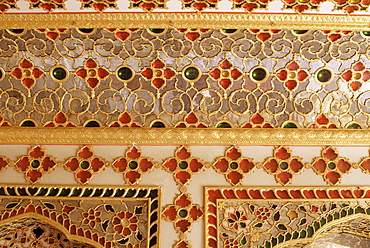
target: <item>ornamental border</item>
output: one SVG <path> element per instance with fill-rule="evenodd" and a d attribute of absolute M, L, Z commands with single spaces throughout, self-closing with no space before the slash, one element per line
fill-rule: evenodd
<path fill-rule="evenodd" d="M 100 186 L 52 185 L 20 185 L 0 184 L 0 199 L 53 199 L 67 199 L 84 201 L 95 200 L 105 201 L 103 200 L 115 200 L 120 201 L 125 200 L 146 199 L 148 202 L 148 228 L 147 232 L 148 238 L 147 243 L 147 247 L 156 248 L 160 247 L 160 240 L 159 236 L 161 228 L 161 189 L 157 186 Z M 103 247 L 101 244 L 93 240 L 90 231 L 90 238 L 85 236 L 76 230 L 75 234 L 71 233 L 71 230 L 66 230 L 65 223 L 67 219 L 54 217 L 46 211 L 39 212 L 36 207 L 32 210 L 28 211 L 19 209 L 17 211 L 13 210 L 8 212 L 5 211 L 0 217 L 0 226 L 24 218 L 35 218 L 43 223 L 51 225 L 64 233 L 69 238 L 76 241 L 83 242 L 96 246 Z M 144 196 L 140 195 L 142 190 L 149 191 Z M 156 200 L 159 203 L 155 204 Z"/>
<path fill-rule="evenodd" d="M 205 223 L 204 228 L 205 237 L 204 242 L 204 247 L 211 248 L 216 244 L 218 248 L 218 231 L 215 231 L 215 225 L 209 222 L 217 221 L 218 217 L 213 213 L 211 213 L 212 210 L 216 211 L 217 216 L 217 208 L 219 200 L 236 201 L 251 201 L 255 202 L 274 201 L 302 201 L 306 200 L 313 201 L 327 201 L 331 202 L 337 200 L 353 201 L 360 200 L 370 200 L 370 187 L 349 186 L 335 187 L 307 187 L 303 186 L 297 187 L 284 187 L 270 186 L 263 187 L 259 186 L 255 187 L 238 187 L 204 186 L 204 219 Z M 359 214 L 355 214 L 350 217 L 346 216 L 350 219 L 363 216 L 369 218 L 367 215 Z M 320 232 L 317 233 L 309 240 L 314 240 L 315 238 Z M 306 241 L 310 239 L 298 239 L 295 241 Z M 283 242 L 278 247 L 287 243 Z M 341 218 L 336 221 L 343 220 Z M 209 245 L 210 241 L 213 245 Z"/>
<path fill-rule="evenodd" d="M 370 130 L 328 129 L 285 129 L 281 128 L 267 129 L 218 128 L 122 128 L 106 127 L 102 128 L 94 127 L 60 127 L 56 128 L 42 127 L 0 127 L 0 144 L 27 144 L 32 145 L 36 144 L 51 145 L 63 144 L 72 145 L 155 145 L 209 145 L 213 146 L 236 145 L 240 146 L 249 145 L 266 145 L 281 146 L 285 145 L 294 146 L 370 146 Z"/>
<path fill-rule="evenodd" d="M 201 28 L 222 29 L 226 28 L 239 29 L 253 28 L 266 29 L 280 29 L 335 30 L 361 31 L 370 29 L 370 15 L 335 15 L 331 14 L 327 15 L 319 14 L 294 14 L 232 13 L 137 13 L 121 12 L 119 13 L 59 13 L 47 14 L 43 13 L 33 14 L 20 14 L 16 13 L 12 14 L 7 13 L 0 16 L 0 29 L 4 29 L 11 28 L 15 29 L 56 28 L 73 28 L 78 27 L 101 28 L 120 28 L 124 27 L 137 28 Z"/>

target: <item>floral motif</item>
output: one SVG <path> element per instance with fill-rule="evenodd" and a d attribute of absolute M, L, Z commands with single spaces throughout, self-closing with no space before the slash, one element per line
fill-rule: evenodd
<path fill-rule="evenodd" d="M 290 91 L 292 91 L 297 87 L 298 83 L 303 81 L 308 78 L 308 74 L 305 70 L 301 69 L 298 63 L 294 61 L 291 62 L 286 65 L 286 69 L 280 69 L 276 74 L 276 75 L 280 81 L 284 82 L 284 87 Z"/>
<path fill-rule="evenodd" d="M 185 185 L 189 183 L 191 179 L 192 175 L 196 174 L 204 170 L 204 166 L 202 161 L 198 158 L 192 158 L 191 149 L 183 146 L 176 149 L 175 153 L 175 157 L 168 158 L 163 164 L 163 168 L 168 172 L 173 173 L 176 182 L 181 185 Z"/>
<path fill-rule="evenodd" d="M 204 128 L 208 127 L 202 122 L 199 122 L 199 118 L 197 116 L 194 112 L 190 112 L 189 114 L 185 116 L 184 121 L 185 119 L 185 122 L 181 122 L 176 125 L 176 128 L 182 128 L 191 127 L 189 128 L 195 127 L 200 128 Z"/>
<path fill-rule="evenodd" d="M 181 0 L 183 7 L 183 9 L 190 8 L 191 8 L 199 12 L 204 10 L 207 9 L 213 8 L 213 9 L 217 8 L 217 5 L 220 0 Z"/>
<path fill-rule="evenodd" d="M 127 112 L 125 112 L 119 117 L 118 121 L 114 122 L 110 124 L 110 127 L 140 127 L 140 125 L 136 122 L 132 121 L 131 115 Z"/>
<path fill-rule="evenodd" d="M 361 162 L 359 164 L 359 169 L 360 167 L 362 171 L 367 174 L 370 174 L 370 157 L 364 157 L 366 158 L 362 158 Z"/>
<path fill-rule="evenodd" d="M 307 10 L 318 10 L 319 5 L 323 2 L 325 2 L 325 0 L 283 0 L 283 1 L 285 4 L 284 9 L 293 9 L 295 12 L 300 13 L 301 13 Z"/>
<path fill-rule="evenodd" d="M 103 158 L 95 156 L 90 147 L 85 146 L 78 150 L 76 157 L 72 157 L 68 159 L 64 166 L 67 170 L 74 173 L 76 181 L 82 184 L 87 184 L 91 179 L 94 174 L 101 172 L 104 168 L 105 163 Z"/>
<path fill-rule="evenodd" d="M 262 208 L 258 208 L 255 212 L 256 218 L 258 218 L 260 220 L 265 220 L 270 216 L 270 212 L 268 208 L 264 207 L 260 207 Z"/>
<path fill-rule="evenodd" d="M 134 146 L 127 149 L 125 157 L 116 158 L 112 165 L 113 168 L 116 172 L 123 173 L 125 181 L 131 185 L 137 184 L 141 179 L 143 173 L 150 173 L 153 169 L 153 163 L 150 158 L 145 157 L 141 157 L 141 152 Z"/>
<path fill-rule="evenodd" d="M 228 182 L 233 185 L 237 185 L 241 184 L 243 179 L 243 175 L 252 173 L 255 166 L 252 161 L 252 159 L 242 157 L 241 150 L 237 147 L 231 147 L 225 150 L 225 156 L 216 158 L 216 161 L 213 166 L 217 173 L 223 174 Z"/>
<path fill-rule="evenodd" d="M 137 231 L 138 229 L 139 218 L 132 212 L 128 211 L 122 211 L 118 213 L 115 216 L 112 221 L 114 227 L 113 228 L 117 233 L 121 235 L 126 237 L 131 235 L 132 233 Z"/>
<path fill-rule="evenodd" d="M 141 74 L 145 79 L 151 80 L 152 85 L 158 89 L 160 89 L 164 87 L 167 80 L 171 80 L 172 79 L 176 76 L 176 72 L 171 68 L 166 68 L 166 64 L 160 59 L 155 59 L 151 64 L 152 67 L 148 67 L 144 68 Z"/>
<path fill-rule="evenodd" d="M 343 35 L 348 35 L 353 31 L 345 31 L 329 30 L 322 30 L 321 32 L 327 35 L 327 39 L 332 42 L 334 42 L 342 38 Z"/>
<path fill-rule="evenodd" d="M 287 184 L 292 182 L 293 175 L 301 173 L 304 166 L 302 162 L 301 163 L 302 158 L 296 157 L 291 155 L 291 150 L 287 148 L 283 147 L 279 147 L 274 150 L 274 157 L 267 158 L 263 165 L 264 170 L 270 174 L 275 175 L 276 181 L 283 185 L 287 185 Z"/>
<path fill-rule="evenodd" d="M 0 3 L 0 12 L 3 13 L 7 12 L 10 9 L 19 9 L 19 8 L 16 3 L 17 3 L 17 0 L 1 0 Z"/>
<path fill-rule="evenodd" d="M 228 230 L 230 230 L 237 233 L 250 230 L 249 229 L 249 225 L 251 221 L 248 216 L 247 212 L 245 210 L 242 206 L 238 206 L 234 211 L 225 211 L 225 216 L 222 222 L 222 225 Z"/>
<path fill-rule="evenodd" d="M 226 245 L 223 247 L 228 248 L 239 248 L 239 243 L 236 239 L 232 238 L 227 238 L 229 239 L 226 239 L 224 243 Z"/>
<path fill-rule="evenodd" d="M 242 124 L 242 128 L 273 128 L 273 127 L 269 122 L 265 122 L 265 120 L 258 112 L 251 117 L 250 122 L 248 122 L 243 125 Z"/>
<path fill-rule="evenodd" d="M 35 68 L 33 63 L 27 59 L 23 59 L 19 64 L 19 67 L 15 67 L 11 72 L 11 73 L 16 79 L 21 80 L 22 83 L 26 88 L 31 89 L 34 85 L 36 80 L 40 78 L 44 73 L 43 71 L 38 68 Z"/>
<path fill-rule="evenodd" d="M 323 157 L 317 157 L 314 159 L 313 166 L 314 171 L 319 175 L 323 175 L 324 180 L 331 185 L 335 185 L 340 182 L 343 174 L 348 174 L 351 168 L 351 165 L 347 159 L 343 157 L 339 157 L 337 150 L 331 147 L 327 147 L 322 150 L 321 155 Z"/>
<path fill-rule="evenodd" d="M 199 28 L 201 29 L 176 29 L 182 33 L 185 33 L 186 40 L 187 39 L 191 41 L 195 41 L 198 40 L 201 36 L 202 33 L 205 33 L 209 31 L 209 29 L 203 29 Z"/>
<path fill-rule="evenodd" d="M 136 31 L 139 29 L 129 28 L 120 29 L 112 28 L 106 28 L 107 31 L 114 33 L 116 37 L 123 41 L 130 37 L 131 33 Z"/>
<path fill-rule="evenodd" d="M 278 34 L 281 30 L 266 30 L 254 29 L 250 29 L 250 33 L 251 32 L 255 34 L 256 34 L 256 38 L 261 41 L 264 42 L 270 39 L 274 34 Z"/>
<path fill-rule="evenodd" d="M 324 128 L 335 129 L 338 127 L 335 124 L 331 123 L 330 122 L 330 121 L 326 116 L 325 114 L 321 114 L 316 118 L 316 122 L 312 123 L 308 125 L 308 128 Z"/>
<path fill-rule="evenodd" d="M 149 1 L 141 0 L 129 0 L 130 2 L 130 8 L 140 8 L 147 12 L 151 12 L 156 9 L 165 9 L 167 8 L 166 5 L 167 0 L 153 0 Z"/>
<path fill-rule="evenodd" d="M 60 112 L 56 114 L 54 118 L 54 121 L 47 122 L 45 125 L 45 127 L 76 127 L 76 125 L 71 122 L 68 121 L 67 116 L 62 112 Z"/>
<path fill-rule="evenodd" d="M 234 67 L 233 63 L 228 60 L 229 59 L 225 59 L 219 62 L 219 67 L 213 68 L 210 70 L 209 74 L 213 79 L 218 81 L 219 86 L 226 90 L 227 89 L 232 85 L 232 81 L 234 81 L 238 80 L 242 77 L 243 73 L 236 67 Z"/>
<path fill-rule="evenodd" d="M 175 198 L 173 205 L 167 205 L 163 211 L 163 215 L 166 221 L 173 222 L 175 227 L 176 231 L 181 233 L 185 233 L 191 229 L 192 223 L 198 221 L 203 215 L 203 211 L 201 207 L 197 204 L 193 204 L 190 195 L 186 193 L 182 193 Z"/>
<path fill-rule="evenodd" d="M 250 0 L 232 0 L 233 4 L 233 8 L 238 9 L 243 9 L 247 12 L 251 12 L 257 9 L 267 9 L 267 4 L 273 0 L 256 0 L 258 1 Z"/>
<path fill-rule="evenodd" d="M 90 58 L 85 61 L 85 66 L 83 67 L 79 67 L 76 72 L 76 75 L 83 79 L 87 79 L 86 80 L 88 84 L 91 88 L 95 88 L 100 82 L 102 80 L 108 77 L 110 73 L 104 68 L 100 67 L 98 69 L 98 65 L 97 63 L 94 59 Z"/>
<path fill-rule="evenodd" d="M 88 225 L 92 228 L 94 229 L 97 223 L 101 223 L 101 211 L 97 211 L 91 208 L 86 212 L 83 212 L 82 215 L 83 218 L 82 223 L 84 225 Z"/>
<path fill-rule="evenodd" d="M 17 171 L 24 174 L 27 181 L 31 183 L 38 183 L 42 178 L 44 173 L 48 173 L 52 171 L 56 167 L 57 163 L 56 163 L 54 158 L 45 154 L 45 149 L 39 146 L 36 146 L 30 149 L 27 156 L 23 156 L 18 159 L 15 163 L 15 167 Z"/>
<path fill-rule="evenodd" d="M 352 65 L 352 69 L 349 69 L 344 72 L 341 76 L 345 81 L 349 83 L 350 88 L 354 91 L 356 91 L 360 89 L 363 83 L 368 81 L 370 78 L 370 72 L 369 70 L 365 70 L 366 67 L 364 63 L 360 61 L 360 62 L 355 63 Z"/>
<path fill-rule="evenodd" d="M 65 1 L 67 0 L 26 0 L 30 2 L 30 9 L 39 8 L 41 8 L 49 13 L 56 9 L 60 10 L 61 9 L 65 9 Z"/>
<path fill-rule="evenodd" d="M 350 14 L 354 12 L 359 10 L 362 11 L 367 11 L 368 8 L 370 4 L 370 1 L 368 0 L 332 0 L 336 3 L 335 6 L 334 10 L 343 10 L 345 13 Z"/>
<path fill-rule="evenodd" d="M 117 3 L 117 0 L 77 0 L 80 1 L 82 4 L 81 9 L 92 8 L 99 12 L 102 12 L 108 8 L 111 8 L 118 9 Z"/>
<path fill-rule="evenodd" d="M 45 33 L 48 38 L 52 40 L 55 40 L 59 38 L 61 33 L 65 33 L 67 29 L 63 29 L 59 28 L 58 29 L 54 28 L 48 28 L 44 29 L 36 29 L 37 31 L 41 33 Z"/>

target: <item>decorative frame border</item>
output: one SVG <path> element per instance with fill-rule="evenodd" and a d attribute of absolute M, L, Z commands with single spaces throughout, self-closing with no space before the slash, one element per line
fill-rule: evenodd
<path fill-rule="evenodd" d="M 17 29 L 25 28 L 29 29 L 36 28 L 73 28 L 78 27 L 101 28 L 120 28 L 124 27 L 137 28 L 214 28 L 224 28 L 243 29 L 248 28 L 271 29 L 296 29 L 300 30 L 304 29 L 315 30 L 319 29 L 328 30 L 336 30 L 361 31 L 369 29 L 370 15 L 339 15 L 307 14 L 303 15 L 299 14 L 293 14 L 255 13 L 251 14 L 247 13 L 183 13 L 81 13 L 27 14 L 6 14 L 0 15 L 0 29 L 12 28 Z"/>
<path fill-rule="evenodd" d="M 188 128 L 116 128 L 106 127 L 102 128 L 88 127 L 74 127 L 70 128 L 66 127 L 58 128 L 32 127 L 0 127 L 0 144 L 62 144 L 79 145 L 83 144 L 88 145 L 129 145 L 131 144 L 144 145 L 236 145 L 240 146 L 247 145 L 265 145 L 320 146 L 324 145 L 341 146 L 370 146 L 370 130 L 322 129 L 281 129 L 283 128 L 269 129 L 215 128 L 198 128 L 194 129 Z"/>
<path fill-rule="evenodd" d="M 210 248 L 214 248 L 218 247 L 218 223 L 219 223 L 217 211 L 219 206 L 217 201 L 224 200 L 233 202 L 234 201 L 261 202 L 272 202 L 276 201 L 280 202 L 295 201 L 322 201 L 326 202 L 345 201 L 370 200 L 370 187 L 285 187 L 213 187 L 206 187 L 204 189 L 204 208 L 205 230 L 205 240 L 204 247 Z M 335 220 L 327 221 L 319 228 L 315 231 L 311 237 L 307 238 L 303 238 L 296 237 L 291 240 L 279 243 L 276 247 L 280 247 L 292 242 L 296 243 L 297 241 L 311 242 L 319 235 L 323 228 L 334 225 L 337 221 L 350 219 L 359 217 L 363 217 L 369 219 L 370 212 L 367 211 L 366 214 L 353 212 L 353 213 Z"/>
<path fill-rule="evenodd" d="M 65 234 L 67 237 L 77 241 L 89 243 L 101 247 L 110 247 L 105 240 L 93 234 L 93 228 L 85 230 L 81 228 L 77 229 L 65 215 L 58 215 L 51 210 L 40 208 L 40 206 L 34 206 L 33 201 L 42 199 L 47 200 L 69 200 L 88 201 L 95 200 L 102 201 L 143 200 L 147 200 L 148 214 L 147 247 L 154 248 L 160 247 L 160 241 L 159 236 L 160 232 L 161 210 L 161 191 L 159 187 L 153 186 L 111 186 L 107 187 L 91 186 L 86 187 L 82 186 L 57 186 L 45 185 L 39 186 L 17 185 L 0 185 L 0 199 L 16 199 L 20 201 L 27 199 L 32 203 L 26 207 L 19 207 L 19 204 L 9 207 L 9 211 L 1 211 L 0 218 L 0 226 L 24 218 L 34 218 L 46 224 L 52 225 Z M 3 207 L 7 209 L 9 205 L 14 203 L 10 203 Z M 67 212 L 71 210 L 67 208 Z"/>

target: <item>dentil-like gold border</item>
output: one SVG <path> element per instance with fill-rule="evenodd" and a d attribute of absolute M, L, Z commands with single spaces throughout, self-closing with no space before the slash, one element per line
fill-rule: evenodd
<path fill-rule="evenodd" d="M 306 146 L 316 145 L 353 146 L 366 146 L 370 145 L 370 130 L 319 129 L 247 129 L 237 128 L 227 129 L 207 128 L 203 129 L 199 128 L 111 128 L 75 127 L 71 128 L 65 127 L 60 128 L 30 127 L 0 127 L 0 144 L 48 144 L 101 145 L 127 145 L 131 144 L 144 145 L 253 145 L 283 145 Z"/>
<path fill-rule="evenodd" d="M 6 29 L 60 28 L 74 28 L 78 27 L 93 28 L 124 28 L 128 27 L 133 28 L 208 28 L 219 29 L 224 28 L 243 29 L 247 28 L 270 29 L 284 29 L 315 30 L 319 29 L 328 30 L 355 30 L 360 31 L 370 29 L 370 16 L 327 15 L 313 14 L 266 14 L 256 13 L 252 14 L 248 13 L 79 13 L 27 14 L 15 14 L 0 14 L 0 29 Z"/>

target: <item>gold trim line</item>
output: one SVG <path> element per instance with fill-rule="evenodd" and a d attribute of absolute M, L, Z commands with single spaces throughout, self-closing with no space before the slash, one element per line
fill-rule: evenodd
<path fill-rule="evenodd" d="M 0 144 L 51 144 L 120 145 L 127 145 L 131 144 L 144 145 L 231 145 L 235 144 L 240 145 L 283 145 L 306 146 L 317 145 L 354 146 L 370 146 L 370 130 L 319 129 L 248 129 L 236 128 L 226 129 L 208 128 L 204 129 L 196 128 L 108 128 L 95 128 L 77 127 L 69 128 L 65 127 L 59 128 L 31 127 L 0 127 Z"/>
<path fill-rule="evenodd" d="M 343 15 L 297 14 L 268 14 L 256 13 L 252 14 L 248 13 L 64 13 L 42 14 L 16 14 L 6 14 L 0 15 L 0 28 L 4 29 L 11 28 L 15 29 L 50 28 L 73 28 L 77 27 L 96 28 L 124 28 L 128 27 L 133 28 L 209 28 L 218 29 L 222 28 L 243 29 L 249 28 L 270 29 L 284 29 L 315 30 L 319 29 L 328 30 L 349 30 L 358 31 L 370 29 L 370 16 Z"/>

